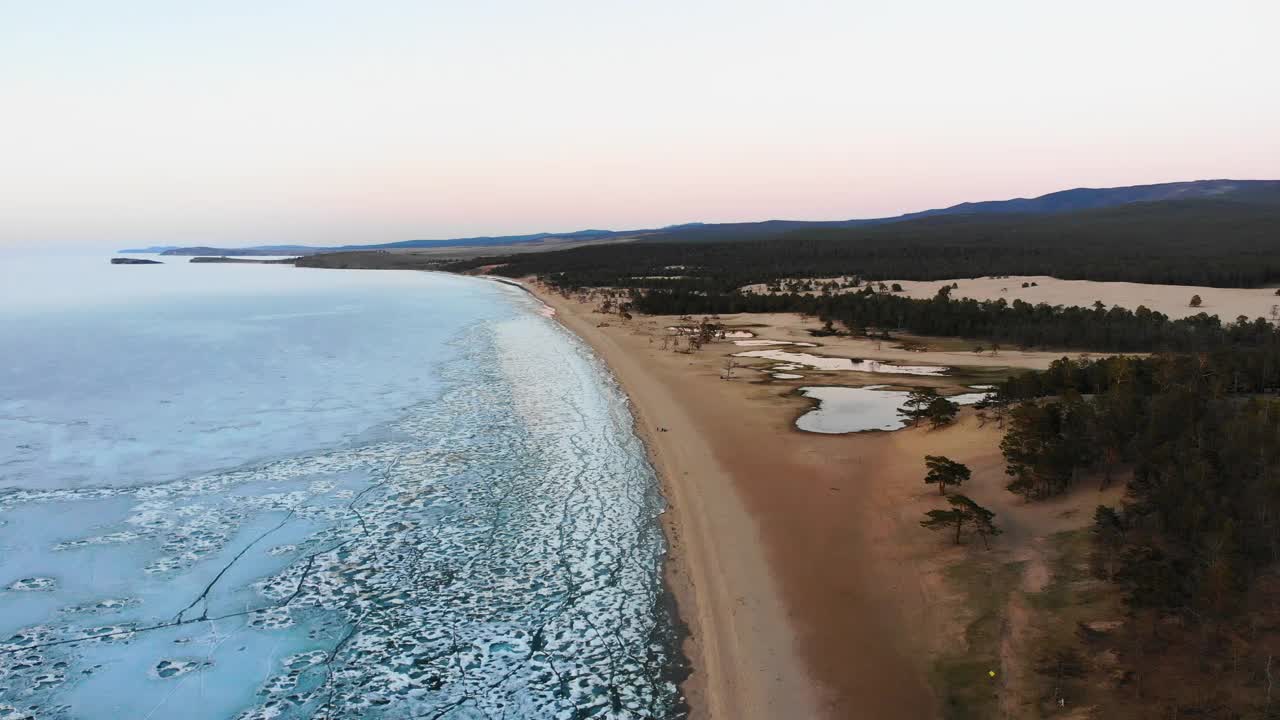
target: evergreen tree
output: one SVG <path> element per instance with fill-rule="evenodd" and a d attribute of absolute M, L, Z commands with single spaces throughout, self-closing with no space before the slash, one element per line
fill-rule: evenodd
<path fill-rule="evenodd" d="M 920 521 L 921 526 L 933 530 L 954 530 L 954 543 L 960 545 L 963 528 L 969 526 L 984 539 L 984 545 L 987 545 L 988 538 L 998 535 L 1002 532 L 993 522 L 994 513 L 979 505 L 966 496 L 959 494 L 952 494 L 946 498 L 952 507 L 948 510 L 934 510 L 927 512 L 925 518 Z"/>
<path fill-rule="evenodd" d="M 939 493 L 945 495 L 947 486 L 958 486 L 971 478 L 971 470 L 962 463 L 956 462 L 944 456 L 925 455 L 925 462 L 928 472 L 923 481 L 927 484 L 936 484 L 939 489 Z"/>
<path fill-rule="evenodd" d="M 1099 564 L 1107 580 L 1114 580 L 1117 571 L 1120 553 L 1125 541 L 1125 523 L 1121 514 L 1109 506 L 1098 505 L 1094 517 L 1093 535 Z"/>
<path fill-rule="evenodd" d="M 953 528 L 955 533 L 954 541 L 956 545 L 960 545 L 961 533 L 964 525 L 969 519 L 968 513 L 959 508 L 954 508 L 947 510 L 932 510 L 927 512 L 925 519 L 919 521 L 922 527 L 932 530 L 949 530 Z"/>
<path fill-rule="evenodd" d="M 994 513 L 976 503 L 966 496 L 962 495 L 954 495 L 953 497 L 969 518 L 969 523 L 975 533 L 982 537 L 985 548 L 989 549 L 989 539 L 1003 533 L 994 523 Z"/>
<path fill-rule="evenodd" d="M 937 391 L 932 388 L 918 388 L 909 392 L 907 399 L 897 413 L 912 426 L 918 425 L 919 420 L 928 416 L 930 407 L 934 400 L 938 398 Z"/>
<path fill-rule="evenodd" d="M 955 403 L 943 397 L 936 397 L 929 402 L 924 411 L 934 429 L 954 421 L 960 407 Z"/>

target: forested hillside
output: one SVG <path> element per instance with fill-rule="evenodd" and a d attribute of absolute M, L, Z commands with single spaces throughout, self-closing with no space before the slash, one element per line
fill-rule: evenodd
<path fill-rule="evenodd" d="M 928 217 L 1065 213 L 1108 208 L 1137 203 L 1197 200 L 1215 200 L 1257 204 L 1280 204 L 1280 181 L 1232 180 L 1225 179 L 1167 183 L 1111 188 L 1077 188 L 1055 192 L 1037 197 L 990 201 L 966 202 L 947 207 L 907 213 L 892 217 L 831 221 L 801 221 L 779 220 L 756 222 L 709 224 L 697 223 L 644 232 L 647 241 L 676 242 L 713 242 L 773 239 L 793 231 L 805 229 L 846 228 L 899 223 Z"/>
<path fill-rule="evenodd" d="M 793 230 L 769 240 L 691 243 L 640 242 L 471 261 L 454 265 L 454 270 L 505 261 L 497 272 L 513 277 L 534 274 L 564 286 L 660 287 L 725 292 L 745 285 L 791 277 L 830 277 L 853 274 L 868 279 L 928 280 L 995 275 L 1051 275 L 1059 278 L 1233 287 L 1252 287 L 1280 280 L 1280 203 L 1195 199 L 1131 204 L 1117 207 L 1044 215 L 967 215 L 931 217 L 884 225 Z"/>

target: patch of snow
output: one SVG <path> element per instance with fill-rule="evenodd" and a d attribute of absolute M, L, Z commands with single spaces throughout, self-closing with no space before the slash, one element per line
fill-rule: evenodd
<path fill-rule="evenodd" d="M 809 353 L 798 353 L 781 350 L 754 350 L 735 354 L 735 357 L 746 357 L 767 359 L 824 370 L 833 370 L 854 371 L 887 374 L 897 374 L 927 376 L 942 376 L 950 369 L 942 366 L 917 366 L 895 365 L 873 360 L 862 360 L 814 355 Z"/>

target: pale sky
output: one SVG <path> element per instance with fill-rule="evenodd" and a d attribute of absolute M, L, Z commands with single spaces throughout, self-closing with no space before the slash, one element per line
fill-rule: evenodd
<path fill-rule="evenodd" d="M 1280 178 L 1280 1 L 1237 1 L 917 2 L 508 0 L 257 1 L 0 0 L 0 243 L 9 245 L 355 243 L 596 228 L 626 229 L 684 222 L 874 217 L 974 200 L 1038 195 L 1060 189 L 1210 178 Z"/>

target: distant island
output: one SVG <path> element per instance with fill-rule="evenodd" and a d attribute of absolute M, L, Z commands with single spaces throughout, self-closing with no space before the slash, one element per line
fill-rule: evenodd
<path fill-rule="evenodd" d="M 161 261 L 133 258 L 111 258 L 111 264 L 122 265 L 142 265 L 163 264 Z"/>

